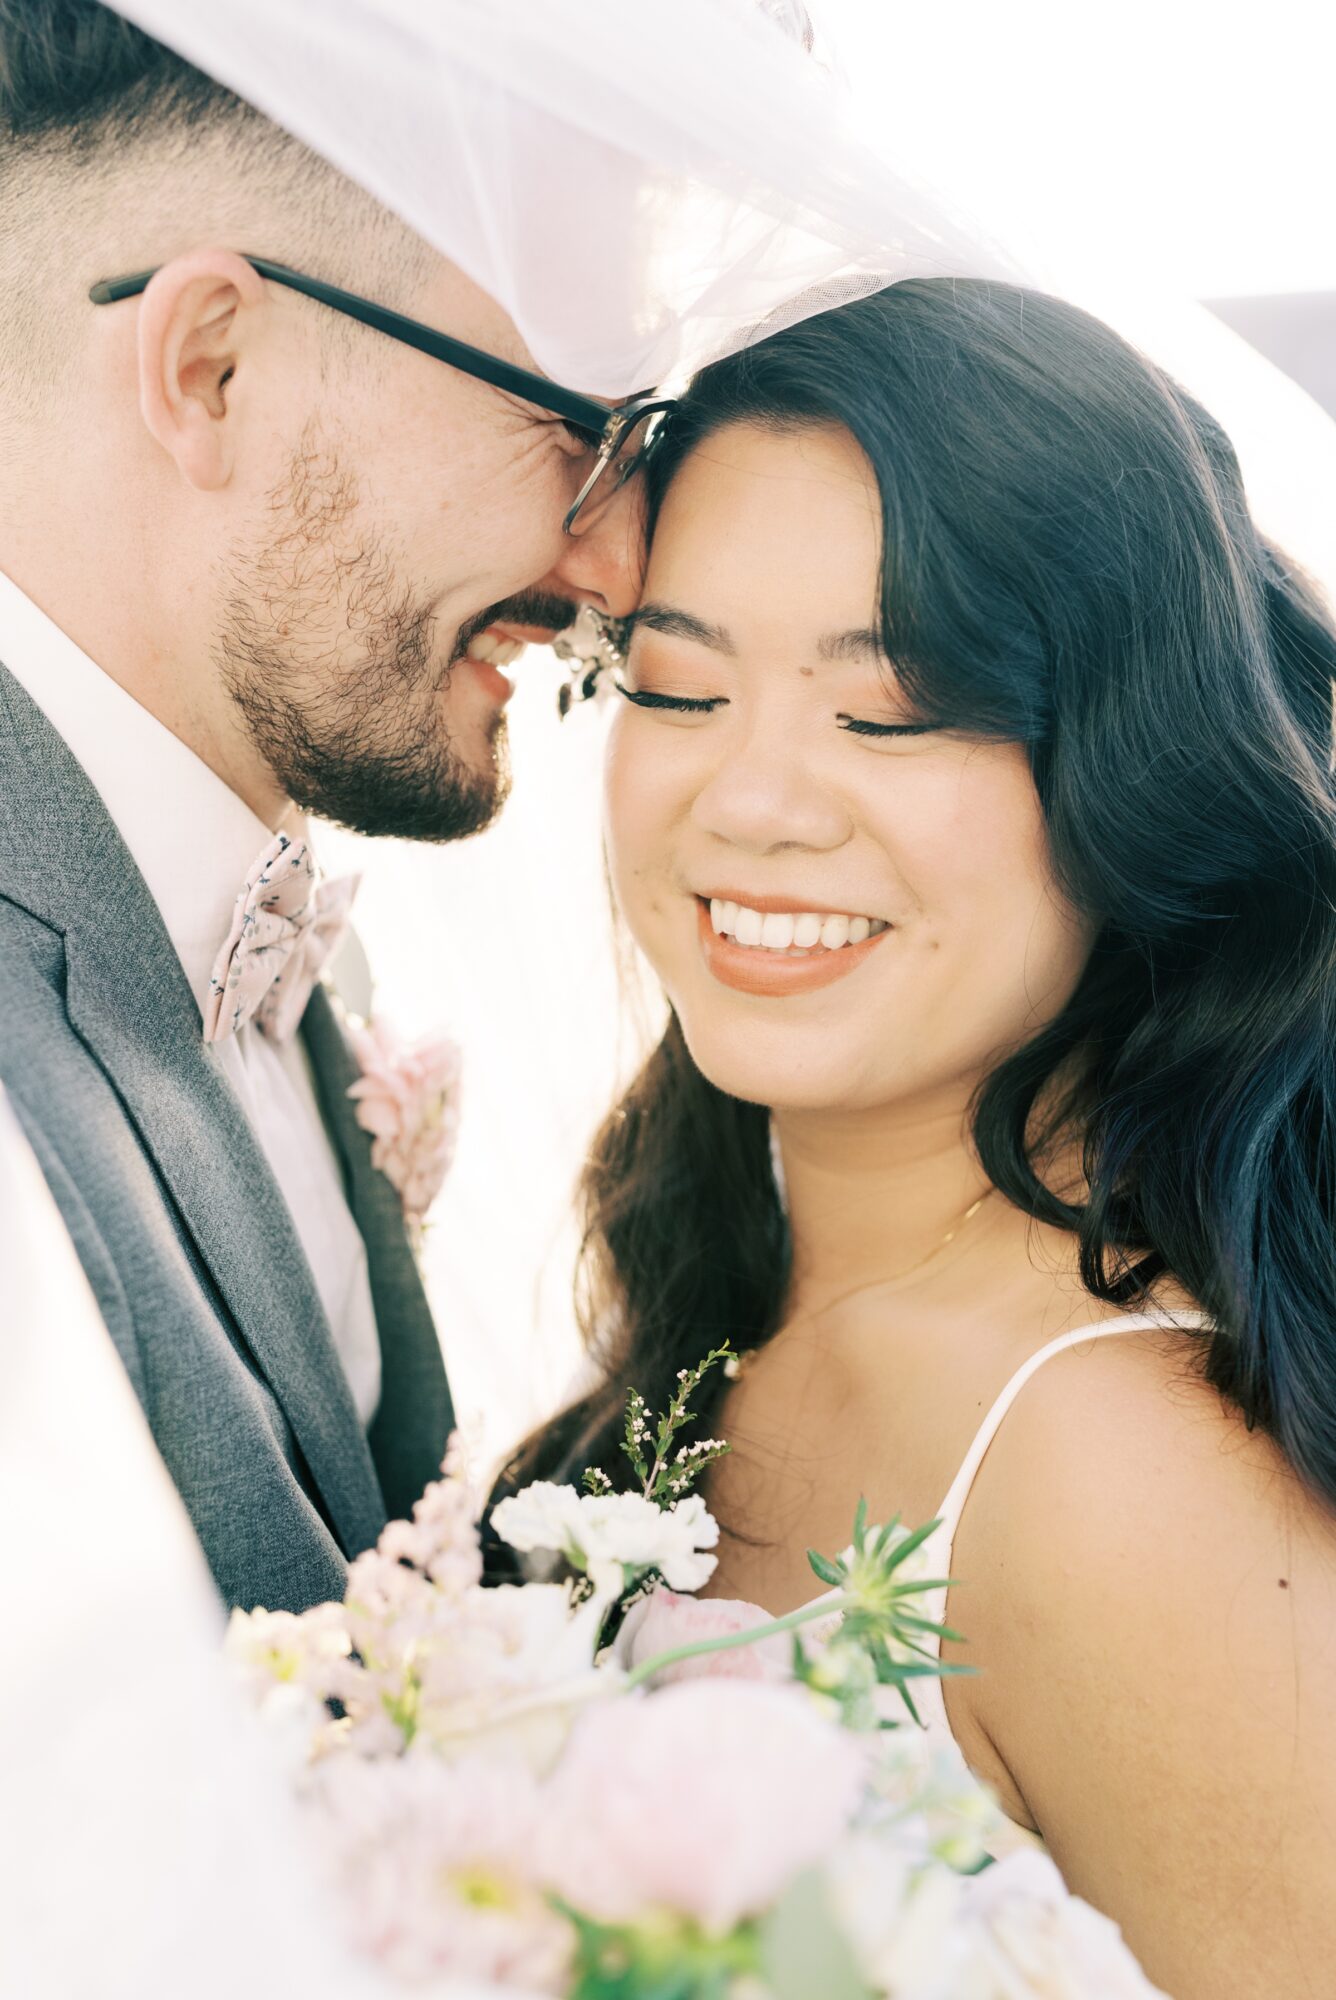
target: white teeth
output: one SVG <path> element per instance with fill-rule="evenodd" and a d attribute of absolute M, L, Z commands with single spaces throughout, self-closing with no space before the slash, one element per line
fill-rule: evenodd
<path fill-rule="evenodd" d="M 504 638 L 489 629 L 474 636 L 467 649 L 467 656 L 502 667 L 512 663 L 526 650 L 522 642 Z"/>
<path fill-rule="evenodd" d="M 819 948 L 834 950 L 861 943 L 889 928 L 884 921 L 861 916 L 825 915 L 811 912 L 792 914 L 772 912 L 763 913 L 720 897 L 709 901 L 710 925 L 717 935 L 734 939 L 741 946 L 784 952 L 795 950 L 806 952 Z"/>

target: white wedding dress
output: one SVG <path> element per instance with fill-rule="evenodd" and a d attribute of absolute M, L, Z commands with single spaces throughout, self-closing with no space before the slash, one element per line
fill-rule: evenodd
<path fill-rule="evenodd" d="M 1162 1314 L 1146 1313 L 1125 1315 L 1089 1324 L 1057 1337 L 1032 1355 L 1012 1376 L 987 1413 L 938 1512 L 940 1524 L 922 1548 L 926 1575 L 951 1577 L 954 1539 L 977 1473 L 1012 1404 L 1035 1373 L 1053 1356 L 1084 1343 L 1110 1336 L 1162 1327 L 1199 1328 L 1210 1324 L 1209 1316 L 1201 1313 Z M 945 1704 L 943 1680 L 926 1676 L 915 1684 L 912 1695 L 930 1745 L 958 1752 Z M 1041 1838 L 1009 1819 L 1001 1837 L 991 1844 L 995 1859 L 1024 1848 L 1043 1847 Z M 946 1622 L 948 1591 L 942 1588 L 923 1599 L 922 1615 L 936 1623 Z M 925 1648 L 934 1659 L 940 1657 L 940 1641 L 933 1635 L 924 1635 Z"/>

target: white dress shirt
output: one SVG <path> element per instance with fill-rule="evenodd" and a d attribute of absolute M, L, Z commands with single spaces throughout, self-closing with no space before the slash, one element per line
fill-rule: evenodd
<path fill-rule="evenodd" d="M 190 749 L 113 680 L 7 577 L 0 572 L 0 660 L 24 687 L 86 771 L 152 894 L 202 1013 L 215 960 L 228 935 L 234 904 L 253 865 L 274 832 Z M 278 1048 L 250 1022 L 229 1039 L 212 1045 L 212 1055 L 230 1083 L 287 1200 L 363 1424 L 369 1424 L 380 1400 L 381 1361 L 364 1243 L 345 1199 L 339 1165 L 320 1115 L 304 1048 L 297 1036 Z"/>

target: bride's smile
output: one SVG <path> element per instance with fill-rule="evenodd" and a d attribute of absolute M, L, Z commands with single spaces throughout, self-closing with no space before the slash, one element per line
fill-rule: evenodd
<path fill-rule="evenodd" d="M 738 991 L 773 997 L 812 991 L 834 983 L 865 963 L 889 930 L 885 920 L 810 909 L 797 898 L 782 899 L 788 907 L 776 907 L 776 898 L 698 897 L 700 943 L 706 968 L 717 981 Z"/>

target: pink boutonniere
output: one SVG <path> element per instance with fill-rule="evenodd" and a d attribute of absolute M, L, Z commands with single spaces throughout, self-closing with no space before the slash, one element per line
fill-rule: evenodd
<path fill-rule="evenodd" d="M 419 1229 L 445 1178 L 454 1157 L 459 1121 L 460 1050 L 445 1037 L 431 1037 L 405 1048 L 387 1022 L 379 1019 L 349 1032 L 363 1075 L 347 1092 L 355 1102 L 357 1123 L 372 1136 L 372 1163 L 398 1191 L 410 1229 Z"/>

